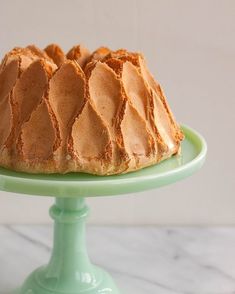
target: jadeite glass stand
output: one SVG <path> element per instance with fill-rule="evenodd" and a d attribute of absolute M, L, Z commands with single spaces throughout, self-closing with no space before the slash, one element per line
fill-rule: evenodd
<path fill-rule="evenodd" d="M 36 270 L 27 278 L 22 287 L 14 293 L 21 294 L 117 294 L 121 294 L 109 274 L 100 268 L 91 263 L 88 256 L 85 243 L 85 220 L 88 214 L 88 208 L 85 203 L 84 197 L 95 196 L 115 195 L 141 191 L 155 188 L 172 183 L 191 175 L 201 167 L 205 159 L 207 147 L 203 138 L 195 131 L 187 127 L 183 126 L 185 137 L 182 147 L 181 155 L 173 157 L 157 165 L 135 172 L 123 175 L 119 175 L 104 177 L 78 173 L 72 173 L 64 175 L 55 174 L 51 175 L 35 175 L 15 172 L 0 168 L 0 190 L 25 194 L 56 197 L 55 203 L 50 210 L 50 215 L 55 220 L 54 233 L 54 245 L 51 258 L 48 264 Z"/>

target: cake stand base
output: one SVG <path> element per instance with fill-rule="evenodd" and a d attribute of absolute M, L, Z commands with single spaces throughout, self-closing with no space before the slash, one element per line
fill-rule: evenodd
<path fill-rule="evenodd" d="M 23 285 L 17 293 L 20 294 L 77 294 L 81 293 L 90 294 L 120 294 L 110 275 L 103 270 L 91 263 L 87 254 L 85 243 L 85 220 L 88 214 L 88 208 L 85 203 L 84 198 L 80 197 L 78 198 L 56 198 L 56 203 L 50 208 L 50 216 L 55 220 L 54 231 L 54 245 L 51 258 L 47 265 L 36 270 L 27 278 Z"/>
<path fill-rule="evenodd" d="M 106 272 L 99 268 L 94 266 L 93 271 L 96 272 L 96 276 L 97 280 L 92 282 L 88 281 L 80 281 L 76 283 L 72 284 L 64 282 L 64 285 L 61 285 L 57 287 L 53 282 L 49 282 L 49 283 L 53 284 L 49 287 L 47 279 L 47 268 L 43 267 L 38 269 L 31 274 L 25 282 L 23 286 L 17 294 L 63 294 L 61 293 L 68 294 L 77 294 L 81 293 L 92 294 L 120 294 L 120 293 L 112 279 L 110 275 Z"/>

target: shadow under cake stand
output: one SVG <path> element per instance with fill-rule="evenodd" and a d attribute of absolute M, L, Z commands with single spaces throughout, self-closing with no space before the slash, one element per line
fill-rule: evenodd
<path fill-rule="evenodd" d="M 122 175 L 104 176 L 97 176 L 80 173 L 72 173 L 63 175 L 55 174 L 48 175 L 42 174 L 31 174 L 15 172 L 0 167 L 0 190 L 32 195 L 47 196 L 55 196 L 55 203 L 50 209 L 50 214 L 54 221 L 54 243 L 51 258 L 48 264 L 37 269 L 26 279 L 21 288 L 13 292 L 19 294 L 121 294 L 111 277 L 107 272 L 90 262 L 87 252 L 85 241 L 85 221 L 89 210 L 85 203 L 85 197 L 112 195 L 125 194 L 133 192 L 137 192 L 160 187 L 175 182 L 191 175 L 203 165 L 206 155 L 207 148 L 205 140 L 197 132 L 186 126 L 181 126 L 185 135 L 185 139 L 182 144 L 181 155 L 166 160 L 159 164 L 134 172 Z"/>

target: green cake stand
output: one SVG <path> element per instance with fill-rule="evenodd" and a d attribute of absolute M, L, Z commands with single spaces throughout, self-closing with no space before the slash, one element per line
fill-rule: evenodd
<path fill-rule="evenodd" d="M 207 149 L 205 140 L 194 130 L 186 126 L 182 126 L 185 135 L 185 139 L 182 144 L 182 151 L 180 156 L 175 156 L 157 165 L 134 172 L 123 175 L 107 176 L 97 176 L 79 173 L 72 173 L 64 175 L 56 174 L 49 175 L 41 174 L 36 175 L 11 171 L 6 169 L 0 168 L 0 190 L 32 195 L 49 196 L 55 197 L 55 203 L 50 210 L 50 214 L 55 222 L 54 229 L 54 245 L 49 263 L 35 270 L 15 293 L 22 294 L 121 294 L 111 277 L 106 271 L 91 263 L 87 253 L 85 241 L 85 221 L 89 210 L 85 203 L 85 197 L 125 194 L 152 189 L 167 185 L 187 177 L 191 175 L 199 169 L 203 164 L 205 160 Z"/>

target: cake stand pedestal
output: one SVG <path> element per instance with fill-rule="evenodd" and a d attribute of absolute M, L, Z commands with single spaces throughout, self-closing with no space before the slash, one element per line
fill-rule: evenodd
<path fill-rule="evenodd" d="M 37 175 L 15 172 L 0 167 L 0 190 L 32 195 L 49 196 L 55 196 L 55 203 L 50 210 L 50 214 L 54 221 L 54 244 L 50 261 L 47 265 L 39 268 L 32 273 L 15 293 L 22 294 L 121 294 L 109 274 L 97 266 L 93 265 L 90 261 L 87 253 L 85 241 L 85 221 L 89 210 L 85 203 L 85 196 L 96 196 L 115 195 L 141 191 L 155 188 L 175 182 L 192 174 L 200 168 L 204 162 L 207 148 L 204 139 L 195 131 L 183 125 L 185 137 L 182 147 L 181 155 L 173 157 L 157 165 L 134 172 L 123 175 L 107 176 L 97 176 L 79 173 L 72 173 L 64 175 L 55 174 L 49 175 Z"/>

